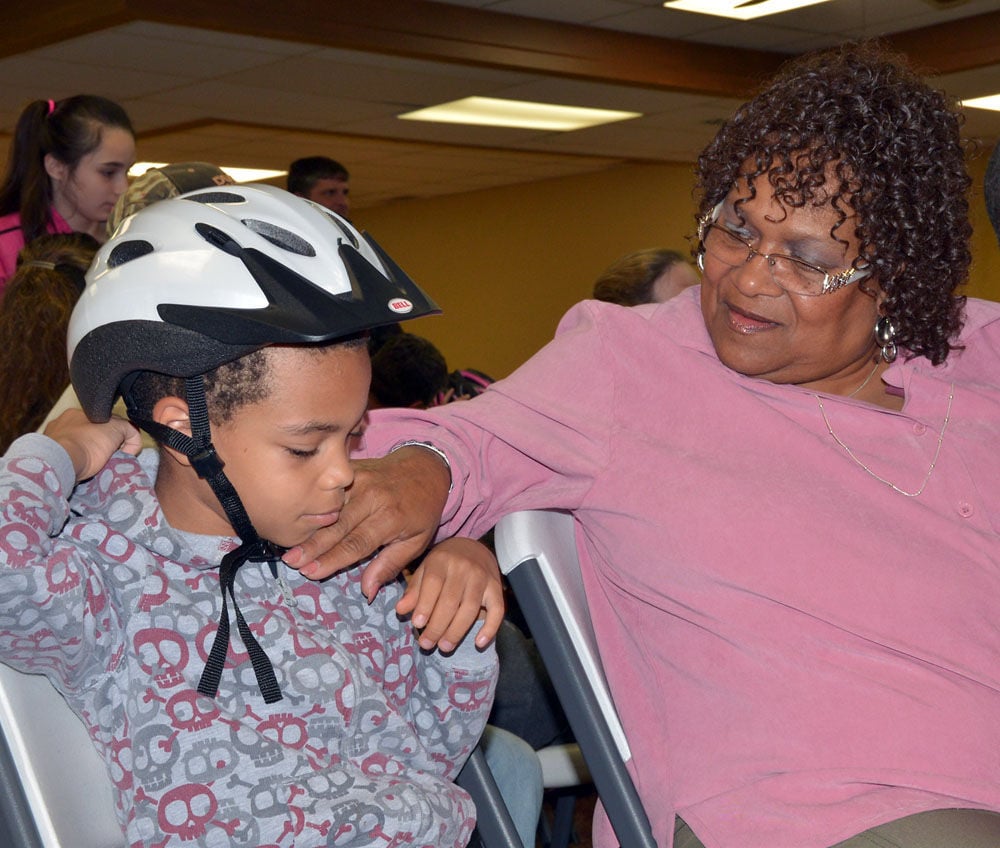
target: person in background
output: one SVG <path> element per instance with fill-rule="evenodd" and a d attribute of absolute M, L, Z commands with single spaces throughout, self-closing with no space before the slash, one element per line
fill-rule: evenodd
<path fill-rule="evenodd" d="M 43 233 L 84 232 L 102 243 L 106 238 L 105 224 L 116 202 L 128 186 L 127 173 L 135 160 L 135 134 L 128 116 L 120 105 L 102 96 L 80 94 L 61 100 L 35 100 L 27 105 L 17 121 L 0 190 L 0 290 L 13 273 L 18 252 L 27 243 Z"/>
<path fill-rule="evenodd" d="M 388 341 L 404 333 L 402 326 L 397 322 L 373 329 L 369 334 L 368 342 L 369 352 L 372 356 Z"/>
<path fill-rule="evenodd" d="M 349 220 L 350 207 L 349 194 L 349 174 L 346 168 L 337 161 L 325 156 L 311 156 L 295 160 L 289 166 L 287 178 L 288 191 L 322 205 Z"/>
<path fill-rule="evenodd" d="M 21 250 L 15 272 L 0 299 L 0 395 L 0 454 L 19 435 L 36 429 L 70 382 L 66 357 L 66 331 L 72 310 L 84 288 L 84 276 L 100 244 L 92 237 L 82 233 L 40 235 Z"/>
<path fill-rule="evenodd" d="M 984 180 L 984 198 L 988 214 L 997 239 L 1000 244 L 1000 141 L 994 147 L 989 160 Z"/>
<path fill-rule="evenodd" d="M 448 385 L 443 396 L 439 399 L 438 404 L 450 402 L 456 400 L 466 400 L 478 396 L 490 385 L 495 382 L 493 378 L 481 371 L 471 368 L 455 369 L 448 375 Z"/>
<path fill-rule="evenodd" d="M 230 175 L 214 164 L 203 162 L 180 162 L 153 167 L 133 179 L 125 192 L 119 198 L 107 220 L 107 235 L 111 236 L 122 220 L 157 201 L 171 198 L 192 191 L 216 186 L 231 185 L 235 183 Z"/>
<path fill-rule="evenodd" d="M 1000 846 L 1000 521 L 1000 304 L 961 296 L 970 268 L 969 178 L 957 104 L 876 44 L 853 44 L 796 58 L 725 123 L 698 159 L 696 220 L 701 283 L 654 309 L 627 309 L 587 299 L 566 313 L 552 342 L 478 398 L 432 411 L 376 411 L 364 435 L 367 460 L 339 523 L 284 556 L 317 581 L 379 547 L 361 582 L 371 589 L 437 534 L 476 536 L 513 510 L 564 509 L 573 515 L 590 610 L 609 685 L 633 754 L 630 767 L 658 844 L 678 848 L 939 848 Z M 595 819 L 595 847 L 616 845 L 605 818 Z"/>
<path fill-rule="evenodd" d="M 669 249 L 654 248 L 639 251 L 625 255 L 608 267 L 595 282 L 592 295 L 594 299 L 626 306 L 632 306 L 648 303 L 660 303 L 670 299 L 685 289 L 699 283 L 698 273 L 682 254 Z"/>
<path fill-rule="evenodd" d="M 424 409 L 430 407 L 444 390 L 448 379 L 448 370 L 445 358 L 434 344 L 421 336 L 405 332 L 388 338 L 372 355 L 372 376 L 369 409 L 389 407 L 414 408 Z"/>

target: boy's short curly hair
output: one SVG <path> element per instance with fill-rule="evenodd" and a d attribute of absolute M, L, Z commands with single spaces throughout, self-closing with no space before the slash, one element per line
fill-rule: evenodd
<path fill-rule="evenodd" d="M 265 348 L 253 352 L 232 362 L 226 363 L 204 375 L 206 402 L 211 423 L 217 425 L 227 423 L 241 407 L 265 399 L 270 392 L 268 360 Z M 129 407 L 138 418 L 153 419 L 153 409 L 158 401 L 165 397 L 186 398 L 185 379 L 157 372 L 145 371 L 139 374 L 129 389 L 128 398 Z"/>
<path fill-rule="evenodd" d="M 884 310 L 898 328 L 896 342 L 913 354 L 927 356 L 935 365 L 945 360 L 961 327 L 965 299 L 954 292 L 966 281 L 971 260 L 969 241 L 971 234 L 967 193 L 970 185 L 960 134 L 961 116 L 946 94 L 931 88 L 900 59 L 870 42 L 807 55 L 786 65 L 762 93 L 739 108 L 701 155 L 697 167 L 701 216 L 709 211 L 725 197 L 739 178 L 746 178 L 752 196 L 756 196 L 755 181 L 764 175 L 781 203 L 794 208 L 829 196 L 819 191 L 825 187 L 840 218 L 830 234 L 834 236 L 852 211 L 857 215 L 855 230 L 860 246 L 859 261 L 871 263 L 885 297 Z"/>
<path fill-rule="evenodd" d="M 268 352 L 271 345 L 252 352 L 236 360 L 223 364 L 204 375 L 205 397 L 211 423 L 217 426 L 229 422 L 239 410 L 245 406 L 262 401 L 268 397 L 272 389 Z M 150 420 L 156 403 L 164 397 L 186 397 L 184 379 L 156 372 L 145 371 L 138 374 L 128 391 L 128 406 L 138 418 Z M 367 337 L 360 335 L 313 345 L 295 345 L 296 348 L 322 353 L 336 347 L 358 348 L 367 345 Z"/>

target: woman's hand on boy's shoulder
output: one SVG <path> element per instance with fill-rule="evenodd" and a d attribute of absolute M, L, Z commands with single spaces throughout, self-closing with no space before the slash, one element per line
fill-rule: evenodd
<path fill-rule="evenodd" d="M 129 422 L 113 415 L 108 422 L 98 424 L 89 421 L 81 409 L 67 409 L 45 427 L 44 434 L 60 444 L 67 452 L 74 466 L 77 482 L 95 475 L 108 461 L 115 452 L 121 450 L 134 455 L 139 453 L 142 446 L 139 430 Z"/>
<path fill-rule="evenodd" d="M 418 644 L 427 651 L 436 647 L 445 652 L 453 651 L 478 619 L 486 618 L 476 638 L 476 647 L 485 648 L 496 635 L 504 614 L 503 589 L 497 560 L 486 546 L 471 539 L 455 537 L 441 542 L 429 551 L 409 581 L 408 587 L 396 606 L 397 614 L 411 616 L 412 625 L 419 631 Z"/>
<path fill-rule="evenodd" d="M 322 580 L 378 553 L 363 568 L 361 587 L 366 598 L 372 602 L 382 586 L 396 578 L 409 564 L 423 553 L 434 538 L 448 495 L 451 478 L 449 469 L 435 453 L 422 447 L 410 446 L 395 451 L 381 458 L 354 461 L 355 477 L 349 492 L 349 498 L 336 523 L 318 530 L 308 539 L 284 553 L 283 561 L 311 580 Z"/>

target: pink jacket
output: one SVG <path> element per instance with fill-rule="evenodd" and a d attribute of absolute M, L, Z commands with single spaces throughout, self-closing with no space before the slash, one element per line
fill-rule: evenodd
<path fill-rule="evenodd" d="M 576 517 L 589 596 L 613 692 L 634 754 L 638 786 L 660 845 L 671 846 L 674 813 L 686 819 L 708 848 L 823 848 L 877 824 L 927 809 L 1000 805 L 1000 305 L 970 299 L 962 339 L 967 348 L 936 368 L 923 358 L 895 362 L 884 378 L 906 394 L 905 408 L 896 413 L 845 397 L 822 397 L 827 417 L 838 436 L 872 472 L 911 492 L 919 487 L 943 437 L 934 471 L 919 498 L 901 495 L 860 466 L 830 435 L 813 391 L 741 376 L 719 363 L 703 325 L 695 288 L 664 304 L 630 309 L 587 301 L 567 313 L 553 342 L 479 398 L 422 413 L 379 411 L 366 435 L 366 451 L 378 455 L 404 439 L 428 440 L 447 452 L 455 479 L 442 532 L 479 536 L 510 510 L 547 507 L 572 509 Z"/>
<path fill-rule="evenodd" d="M 25 244 L 19 213 L 15 212 L 0 217 L 0 295 L 10 277 L 14 274 L 18 254 Z M 53 234 L 68 234 L 74 232 L 68 224 L 53 207 L 50 211 L 51 219 L 46 231 Z"/>

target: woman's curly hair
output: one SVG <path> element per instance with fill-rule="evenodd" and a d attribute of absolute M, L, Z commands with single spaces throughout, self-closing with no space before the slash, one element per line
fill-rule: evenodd
<path fill-rule="evenodd" d="M 787 64 L 761 94 L 739 108 L 698 159 L 699 218 L 714 208 L 741 178 L 747 179 L 751 196 L 756 196 L 755 180 L 765 174 L 780 203 L 795 208 L 828 197 L 819 190 L 825 186 L 840 220 L 830 232 L 833 237 L 851 212 L 857 213 L 855 233 L 860 245 L 857 265 L 869 262 L 885 295 L 883 310 L 897 328 L 896 343 L 914 355 L 924 355 L 937 365 L 946 359 L 961 328 L 965 298 L 954 293 L 966 281 L 971 258 L 967 191 L 970 186 L 960 136 L 961 117 L 946 94 L 931 89 L 900 59 L 869 42 L 806 55 Z"/>

